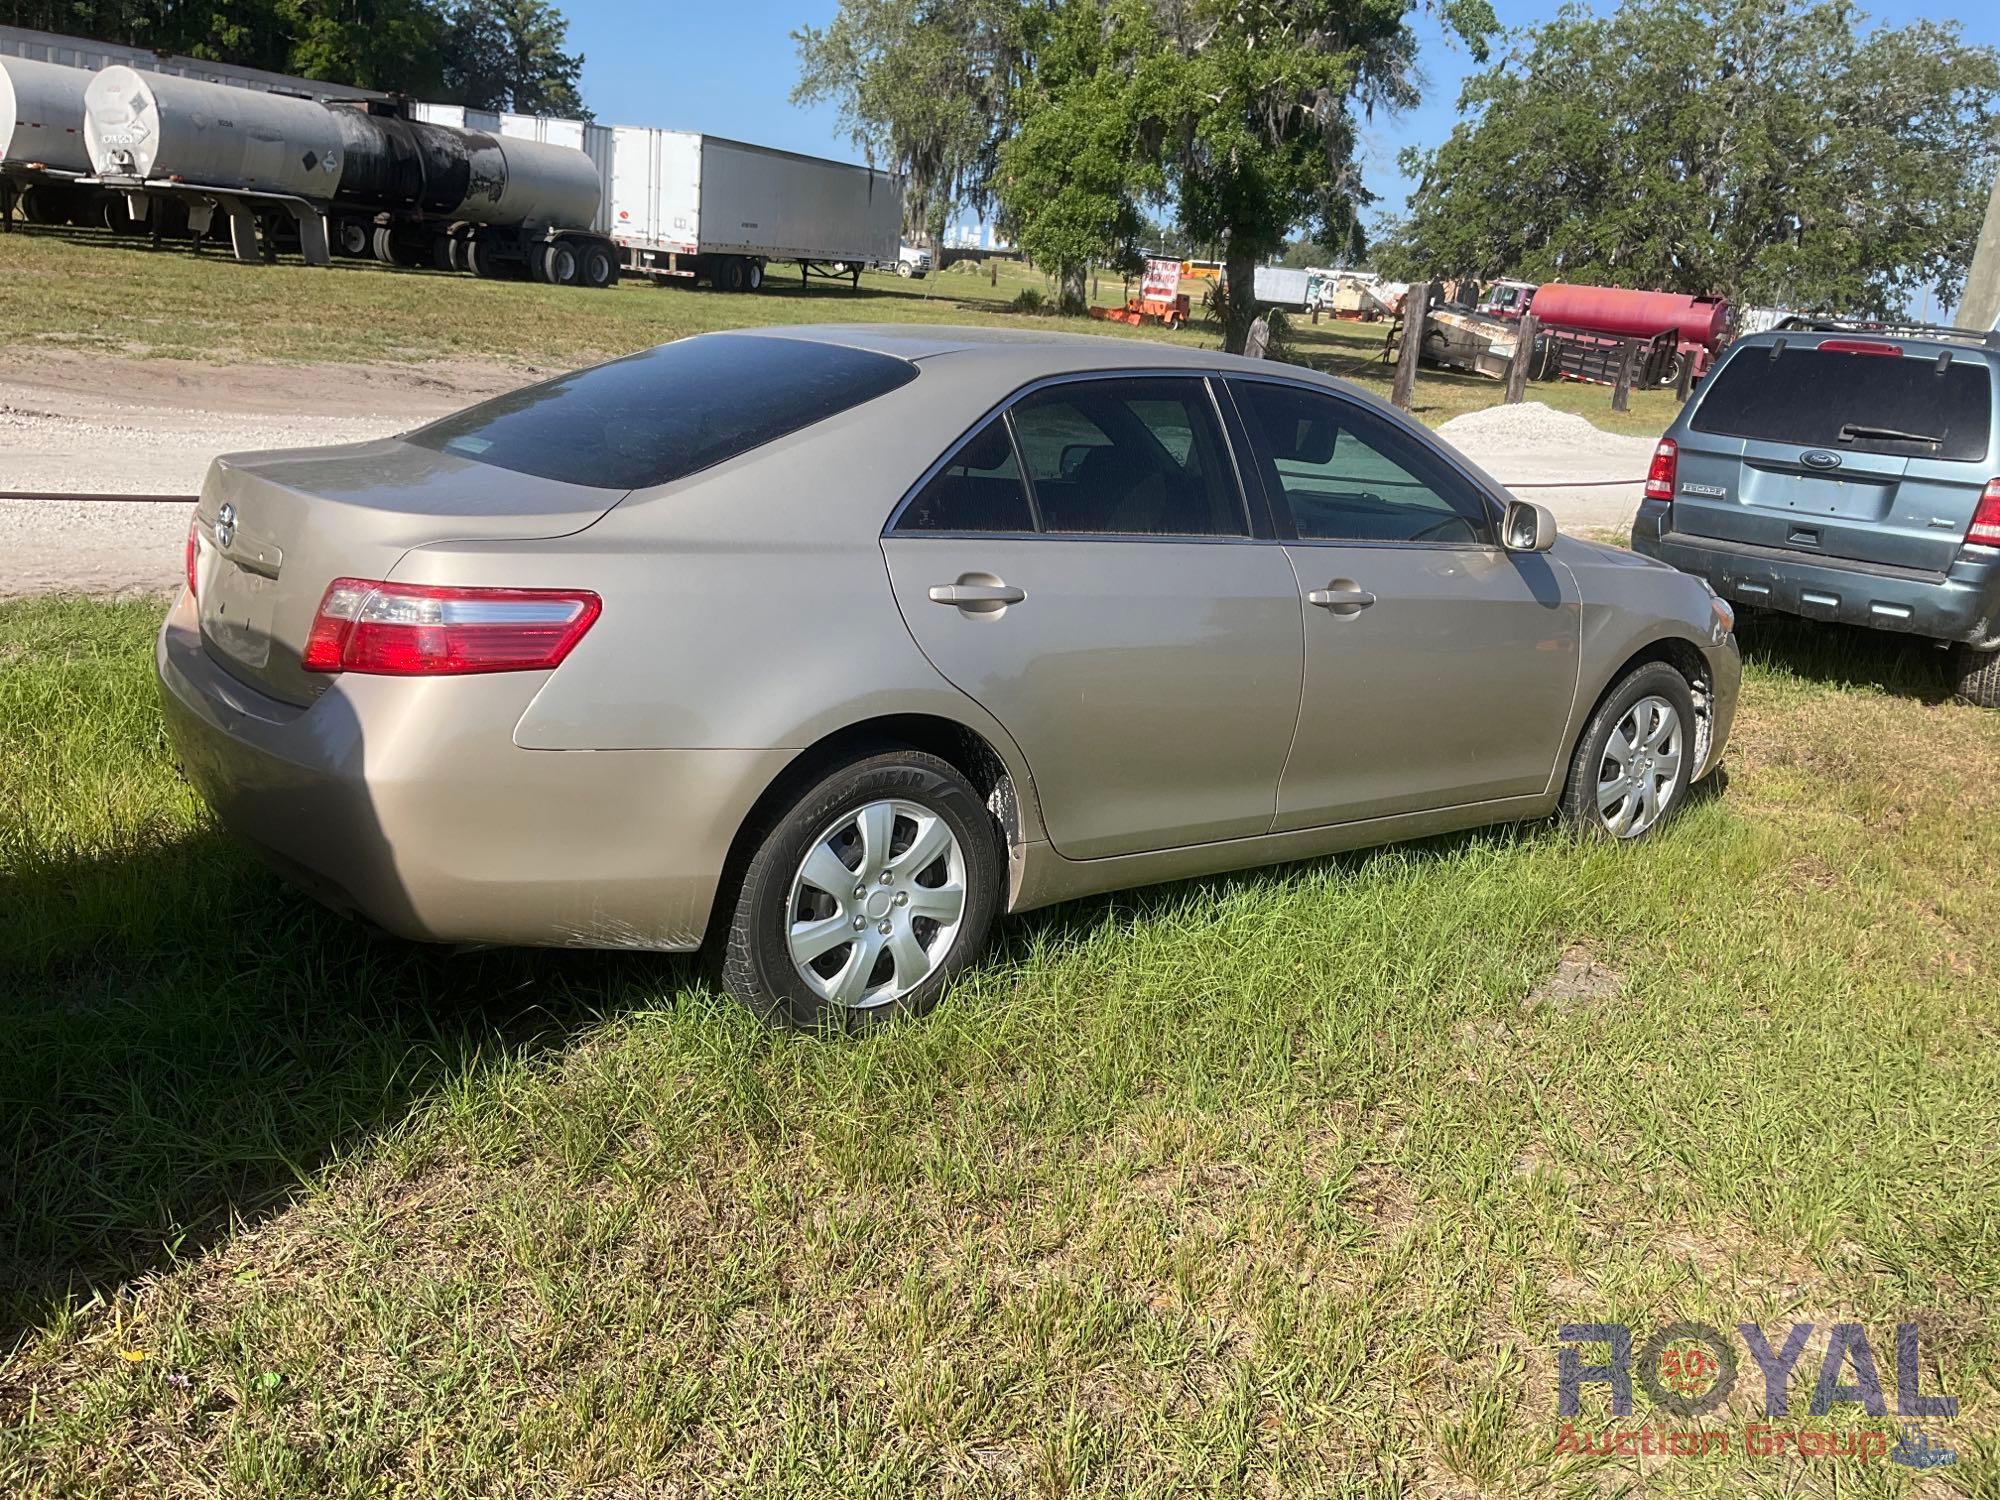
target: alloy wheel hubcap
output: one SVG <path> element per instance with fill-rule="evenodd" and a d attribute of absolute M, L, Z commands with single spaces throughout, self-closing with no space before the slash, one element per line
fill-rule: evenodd
<path fill-rule="evenodd" d="M 913 802 L 888 798 L 840 815 L 810 843 L 792 882 L 786 914 L 788 950 L 799 976 L 816 995 L 849 1009 L 872 1009 L 903 997 L 933 975 L 953 945 L 963 918 L 966 896 L 966 865 L 962 848 L 943 817 Z"/>
<path fill-rule="evenodd" d="M 1675 794 L 1683 752 L 1683 728 L 1677 708 L 1659 696 L 1648 696 L 1633 704 L 1619 722 L 1606 747 L 1598 774 L 1597 803 L 1604 825 L 1619 838 L 1636 837 L 1657 822 Z"/>

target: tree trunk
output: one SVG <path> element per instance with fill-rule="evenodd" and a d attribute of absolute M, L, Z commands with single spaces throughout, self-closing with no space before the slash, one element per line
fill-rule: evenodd
<path fill-rule="evenodd" d="M 1233 354 L 1243 354 L 1255 313 L 1254 286 L 1255 256 L 1231 249 L 1226 253 L 1224 296 L 1224 351 Z"/>
<path fill-rule="evenodd" d="M 1076 315 L 1084 314 L 1088 309 L 1087 286 L 1087 267 L 1081 263 L 1061 268 L 1058 281 L 1058 308 L 1062 313 Z"/>

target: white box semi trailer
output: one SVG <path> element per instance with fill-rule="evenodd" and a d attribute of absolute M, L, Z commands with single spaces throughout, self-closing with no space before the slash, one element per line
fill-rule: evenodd
<path fill-rule="evenodd" d="M 902 179 L 885 171 L 694 133 L 639 127 L 615 127 L 612 136 L 608 232 L 622 251 L 627 274 L 709 282 L 720 290 L 755 290 L 771 262 L 796 263 L 803 278 L 842 276 L 857 282 L 862 267 L 898 258 L 902 221 Z"/>

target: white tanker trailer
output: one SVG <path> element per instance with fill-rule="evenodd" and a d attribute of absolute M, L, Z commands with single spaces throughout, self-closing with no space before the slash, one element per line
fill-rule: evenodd
<path fill-rule="evenodd" d="M 617 253 L 608 238 L 591 230 L 600 199 L 597 168 L 581 150 L 410 120 L 396 104 L 376 100 L 320 101 L 279 93 L 254 92 L 115 65 L 89 79 L 83 102 L 84 140 L 98 180 L 135 198 L 170 197 L 186 201 L 192 228 L 203 233 L 218 210 L 227 217 L 236 256 L 247 260 L 274 253 L 276 231 L 289 224 L 308 263 L 325 264 L 334 249 L 401 265 L 426 264 L 491 277 L 523 275 L 560 284 L 608 286 L 617 278 Z"/>
<path fill-rule="evenodd" d="M 72 186 L 77 178 L 90 174 L 91 164 L 83 136 L 84 93 L 91 74 L 82 69 L 18 57 L 0 56 L 0 221 L 11 227 L 11 214 L 17 200 L 30 223 L 50 224 L 66 222 L 84 207 L 87 193 Z"/>

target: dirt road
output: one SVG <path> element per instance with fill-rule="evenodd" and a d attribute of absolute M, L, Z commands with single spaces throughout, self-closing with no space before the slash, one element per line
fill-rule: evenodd
<path fill-rule="evenodd" d="M 559 372 L 525 366 L 460 362 L 413 366 L 203 365 L 40 352 L 0 357 L 0 491 L 193 495 L 212 457 L 230 451 L 357 442 L 401 431 L 472 402 Z M 0 501 L 0 596 L 52 592 L 116 594 L 169 589 L 178 581 L 187 517 L 180 505 Z M 1523 488 L 1521 494 L 1550 505 L 1568 531 L 1615 530 L 1627 525 L 1638 498 L 1638 483 L 1604 488 L 1596 480 L 1635 480 L 1645 472 L 1651 441 L 1605 434 L 1581 418 L 1531 403 L 1469 414 L 1445 425 L 1440 434 L 1505 483 L 1565 481 L 1583 488 Z"/>

